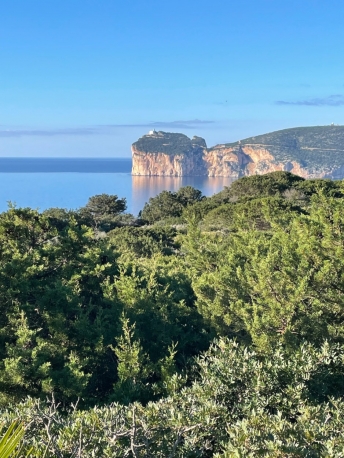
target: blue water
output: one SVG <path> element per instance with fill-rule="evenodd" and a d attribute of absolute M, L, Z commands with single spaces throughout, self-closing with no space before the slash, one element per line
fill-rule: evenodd
<path fill-rule="evenodd" d="M 70 172 L 83 173 L 130 173 L 131 171 L 132 162 L 130 158 L 16 158 L 4 157 L 0 159 L 0 171 L 8 173 L 55 173 L 53 172 L 62 173 Z"/>
<path fill-rule="evenodd" d="M 127 212 L 137 215 L 149 198 L 155 196 L 163 190 L 177 191 L 181 186 L 190 185 L 202 191 L 204 195 L 209 196 L 230 185 L 233 179 L 218 177 L 214 178 L 200 177 L 132 177 L 130 173 L 131 169 L 131 159 L 82 159 L 78 158 L 68 159 L 61 158 L 47 159 L 29 158 L 19 159 L 0 158 L 0 211 L 6 210 L 8 200 L 20 207 L 29 207 L 41 210 L 52 207 L 58 207 L 70 209 L 76 209 L 86 204 L 90 196 L 103 193 L 114 194 L 121 198 L 126 197 L 128 206 Z"/>

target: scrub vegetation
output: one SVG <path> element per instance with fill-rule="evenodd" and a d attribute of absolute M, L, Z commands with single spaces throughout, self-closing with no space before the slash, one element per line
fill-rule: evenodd
<path fill-rule="evenodd" d="M 343 181 L 305 180 L 285 171 L 239 179 L 232 186 L 209 198 L 189 186 L 175 193 L 165 191 L 148 201 L 137 218 L 125 213 L 126 200 L 107 195 L 93 196 L 85 207 L 78 210 L 50 209 L 40 213 L 29 208 L 10 208 L 0 215 L 0 303 L 2 308 L 0 334 L 0 406 L 3 431 L 18 424 L 26 431 L 19 446 L 23 456 L 42 457 L 342 457 L 344 448 L 342 429 L 344 414 L 344 187 Z"/>
<path fill-rule="evenodd" d="M 207 147 L 204 139 L 196 136 L 191 139 L 185 135 L 180 133 L 172 133 L 160 131 L 156 132 L 154 130 L 154 134 L 145 135 L 133 144 L 133 147 L 142 152 L 153 154 L 161 153 L 169 155 L 176 155 L 191 154 L 195 152 L 202 155 L 203 150 Z"/>
<path fill-rule="evenodd" d="M 335 167 L 339 167 L 343 165 L 344 145 L 344 126 L 331 125 L 327 126 L 302 127 L 286 129 L 241 140 L 241 146 L 252 145 L 266 146 L 277 162 L 290 161 L 296 161 L 310 170 L 315 170 L 327 172 Z M 225 146 L 239 146 L 238 142 L 227 144 Z"/>

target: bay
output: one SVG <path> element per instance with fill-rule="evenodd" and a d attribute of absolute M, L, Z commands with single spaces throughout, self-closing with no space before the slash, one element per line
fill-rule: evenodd
<path fill-rule="evenodd" d="M 131 176 L 131 158 L 0 158 L 0 211 L 6 211 L 9 200 L 18 207 L 27 207 L 36 208 L 41 211 L 47 208 L 56 207 L 71 209 L 75 209 L 85 205 L 90 196 L 103 193 L 114 194 L 121 198 L 126 197 L 128 206 L 127 212 L 137 215 L 149 198 L 157 195 L 163 190 L 176 191 L 183 186 L 189 185 L 201 190 L 204 195 L 209 196 L 221 190 L 233 182 L 233 178 L 217 177 L 159 177 Z"/>

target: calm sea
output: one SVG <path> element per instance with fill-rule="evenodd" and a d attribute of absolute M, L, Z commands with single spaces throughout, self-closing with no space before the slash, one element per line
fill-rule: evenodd
<path fill-rule="evenodd" d="M 155 196 L 163 190 L 177 191 L 182 186 L 190 185 L 202 191 L 204 195 L 209 196 L 232 184 L 233 178 L 181 177 L 132 177 L 130 173 L 132 162 L 130 158 L 0 158 L 0 211 L 6 210 L 8 200 L 20 207 L 29 207 L 43 210 L 50 207 L 58 207 L 70 209 L 75 209 L 85 205 L 90 196 L 103 193 L 114 194 L 127 199 L 128 211 L 136 215 L 150 198 Z"/>

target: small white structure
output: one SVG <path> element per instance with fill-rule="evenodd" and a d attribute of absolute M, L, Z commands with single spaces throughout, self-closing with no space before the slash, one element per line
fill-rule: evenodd
<path fill-rule="evenodd" d="M 149 135 L 155 135 L 156 133 L 155 128 L 154 130 L 150 130 L 148 134 Z"/>

